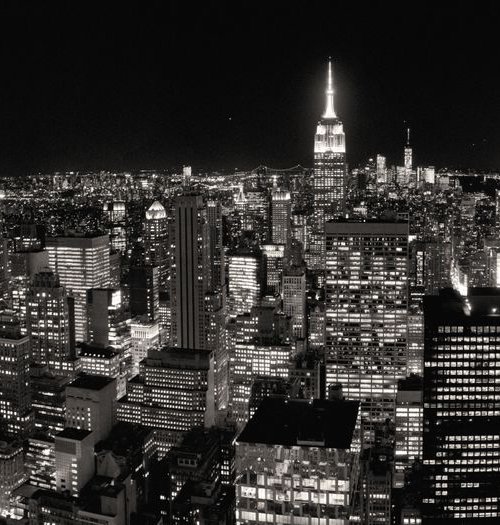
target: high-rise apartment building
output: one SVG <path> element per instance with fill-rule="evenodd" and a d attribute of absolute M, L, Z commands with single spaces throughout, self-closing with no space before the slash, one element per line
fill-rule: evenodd
<path fill-rule="evenodd" d="M 408 222 L 396 222 L 340 220 L 326 223 L 326 268 L 325 283 L 326 347 L 325 352 L 327 385 L 341 383 L 347 399 L 360 400 L 362 417 L 367 434 L 364 438 L 369 440 L 373 423 L 390 418 L 394 421 L 394 414 L 398 380 L 407 376 L 408 286 Z"/>
<path fill-rule="evenodd" d="M 424 301 L 425 342 L 424 361 L 424 411 L 423 456 L 425 477 L 422 515 L 424 524 L 466 523 L 471 524 L 492 524 L 500 521 L 500 495 L 498 489 L 500 485 L 500 399 L 499 391 L 500 375 L 500 294 L 497 288 L 469 289 L 468 297 L 462 297 L 452 290 L 443 290 L 438 297 L 426 297 Z"/>
<path fill-rule="evenodd" d="M 76 341 L 87 341 L 87 326 L 86 293 L 88 289 L 95 288 L 108 287 L 110 278 L 109 251 L 109 235 L 81 236 L 53 237 L 47 239 L 47 250 L 49 254 L 49 265 L 59 276 L 61 285 L 65 287 L 74 297 L 75 323 L 75 335 Z"/>

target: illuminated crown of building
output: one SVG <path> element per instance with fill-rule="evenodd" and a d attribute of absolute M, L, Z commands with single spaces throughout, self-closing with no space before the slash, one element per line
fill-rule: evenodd
<path fill-rule="evenodd" d="M 162 204 L 158 201 L 155 201 L 149 208 L 146 212 L 146 219 L 150 220 L 159 219 L 164 219 L 167 217 L 165 209 Z"/>

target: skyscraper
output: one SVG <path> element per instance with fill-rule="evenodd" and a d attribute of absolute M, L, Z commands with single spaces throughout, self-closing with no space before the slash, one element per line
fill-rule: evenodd
<path fill-rule="evenodd" d="M 159 287 L 166 288 L 169 275 L 169 226 L 167 214 L 163 205 L 156 200 L 148 209 L 145 214 L 144 231 L 144 258 L 146 263 L 158 267 Z"/>
<path fill-rule="evenodd" d="M 271 191 L 271 240 L 273 244 L 282 244 L 288 247 L 291 237 L 291 197 L 290 192 L 276 187 Z"/>
<path fill-rule="evenodd" d="M 342 121 L 337 117 L 334 107 L 334 93 L 331 60 L 328 65 L 328 79 L 326 93 L 326 108 L 317 126 L 314 144 L 314 165 L 313 184 L 314 206 L 313 224 L 315 232 L 322 233 L 324 222 L 344 213 L 347 187 L 347 172 L 345 138 Z"/>
<path fill-rule="evenodd" d="M 220 203 L 214 200 L 209 200 L 206 207 L 207 213 L 207 218 L 209 233 L 209 253 L 211 274 L 210 279 L 210 288 L 215 289 L 222 287 L 225 283 L 226 278 L 225 273 L 225 266 L 223 240 L 222 219 L 222 208 Z"/>
<path fill-rule="evenodd" d="M 158 318 L 159 312 L 159 270 L 157 266 L 150 265 L 130 267 L 129 276 L 130 310 L 132 316 L 146 316 L 149 321 L 154 321 Z"/>
<path fill-rule="evenodd" d="M 74 295 L 75 303 L 75 337 L 77 341 L 87 341 L 87 330 L 86 291 L 91 288 L 105 287 L 109 285 L 110 276 L 109 255 L 109 235 L 76 236 L 54 237 L 47 239 L 47 250 L 49 254 L 49 265 L 59 276 L 61 285 Z"/>
<path fill-rule="evenodd" d="M 31 401 L 29 371 L 30 351 L 29 336 L 21 334 L 19 322 L 12 314 L 4 310 L 0 315 L 0 418 L 5 433 L 12 438 L 26 437 L 32 429 L 33 423 L 33 415 Z"/>
<path fill-rule="evenodd" d="M 27 297 L 27 322 L 28 332 L 31 338 L 31 351 L 32 359 L 35 363 L 47 365 L 50 371 L 61 372 L 67 368 L 65 364 L 74 354 L 74 341 L 71 341 L 71 325 L 73 321 L 70 317 L 70 307 L 68 303 L 68 298 L 65 288 L 61 286 L 57 275 L 48 268 L 34 275 Z"/>
<path fill-rule="evenodd" d="M 426 297 L 424 301 L 425 342 L 424 353 L 424 411 L 423 456 L 425 477 L 422 515 L 426 524 L 465 523 L 469 524 L 498 523 L 500 519 L 500 434 L 500 399 L 499 395 L 500 373 L 500 294 L 498 289 L 490 288 L 469 289 L 468 297 L 462 297 L 452 290 L 443 290 L 438 297 Z"/>
<path fill-rule="evenodd" d="M 252 307 L 257 305 L 262 294 L 263 282 L 263 259 L 260 253 L 252 253 L 246 250 L 237 250 L 229 255 L 229 305 L 230 315 L 238 315 L 250 311 Z"/>
<path fill-rule="evenodd" d="M 173 322 L 176 331 L 173 335 L 176 345 L 183 348 L 201 349 L 206 347 L 206 332 L 204 310 L 205 294 L 210 281 L 209 246 L 208 225 L 206 221 L 206 211 L 204 207 L 202 197 L 198 195 L 185 195 L 177 198 L 175 205 L 174 237 L 175 247 L 175 264 L 173 269 L 171 282 L 172 290 L 171 294 Z"/>
<path fill-rule="evenodd" d="M 282 287 L 283 307 L 283 312 L 292 318 L 292 332 L 294 336 L 301 339 L 306 337 L 306 324 L 307 320 L 306 305 L 306 275 L 305 268 L 297 267 L 289 267 L 283 273 Z"/>
<path fill-rule="evenodd" d="M 325 278 L 326 326 L 326 385 L 342 383 L 346 399 L 361 400 L 361 413 L 367 430 L 371 433 L 373 423 L 389 417 L 393 420 L 398 381 L 407 375 L 408 283 L 408 222 L 396 222 L 340 220 L 326 223 L 326 274 Z"/>

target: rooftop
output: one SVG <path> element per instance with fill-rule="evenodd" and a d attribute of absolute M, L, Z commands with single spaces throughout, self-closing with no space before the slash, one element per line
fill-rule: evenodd
<path fill-rule="evenodd" d="M 82 374 L 69 384 L 68 387 L 81 388 L 92 390 L 100 390 L 106 387 L 111 383 L 115 381 L 114 379 L 102 376 Z"/>
<path fill-rule="evenodd" d="M 78 441 L 84 440 L 87 436 L 91 434 L 91 431 L 80 429 L 68 427 L 56 435 L 56 438 L 62 438 L 76 440 L 80 440 Z"/>
<path fill-rule="evenodd" d="M 256 443 L 289 446 L 301 445 L 308 446 L 321 446 L 330 448 L 347 449 L 351 446 L 360 404 L 356 401 L 297 400 L 270 398 L 265 398 L 238 438 L 237 442 Z"/>

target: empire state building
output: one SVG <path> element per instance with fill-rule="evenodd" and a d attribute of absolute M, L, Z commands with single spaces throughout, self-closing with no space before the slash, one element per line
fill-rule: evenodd
<path fill-rule="evenodd" d="M 342 123 L 335 113 L 334 104 L 334 95 L 331 60 L 328 66 L 328 77 L 326 93 L 326 108 L 317 126 L 314 144 L 314 163 L 313 186 L 314 204 L 313 229 L 323 237 L 325 222 L 345 213 L 347 174 L 345 136 Z"/>

